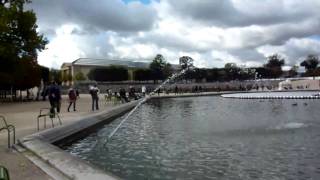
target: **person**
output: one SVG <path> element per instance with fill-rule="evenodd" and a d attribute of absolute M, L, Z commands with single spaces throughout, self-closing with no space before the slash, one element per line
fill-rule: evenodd
<path fill-rule="evenodd" d="M 135 100 L 139 99 L 138 98 L 135 93 L 135 88 L 132 86 L 130 86 L 129 91 L 129 97 Z"/>
<path fill-rule="evenodd" d="M 142 95 L 145 96 L 146 94 L 146 86 L 143 85 L 141 88 Z"/>
<path fill-rule="evenodd" d="M 51 114 L 50 117 L 53 118 L 55 114 L 55 108 L 58 114 L 59 112 L 60 114 L 61 98 L 61 92 L 59 87 L 55 81 L 53 81 L 50 86 L 48 90 L 49 100 L 51 106 L 50 111 Z"/>
<path fill-rule="evenodd" d="M 119 93 L 121 100 L 123 103 L 128 102 L 129 102 L 129 101 L 126 95 L 126 90 L 124 88 L 120 88 Z"/>
<path fill-rule="evenodd" d="M 92 87 L 90 87 L 90 92 L 92 99 L 92 111 L 94 111 L 94 109 L 99 110 L 99 104 L 98 106 L 99 96 L 99 91 L 100 91 L 96 84 Z"/>
<path fill-rule="evenodd" d="M 174 93 L 177 94 L 178 94 L 178 86 L 175 86 Z"/>
<path fill-rule="evenodd" d="M 67 111 L 70 112 L 70 108 L 73 103 L 73 110 L 76 111 L 76 102 L 77 98 L 79 95 L 79 93 L 77 93 L 77 90 L 71 87 L 68 91 L 69 103 L 69 105 Z"/>

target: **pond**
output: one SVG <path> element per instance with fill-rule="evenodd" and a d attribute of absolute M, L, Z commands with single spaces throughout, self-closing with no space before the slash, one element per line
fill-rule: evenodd
<path fill-rule="evenodd" d="M 252 100 L 231 99 L 212 96 L 209 97 L 175 98 L 169 99 L 151 100 L 141 106 L 123 125 L 110 141 L 106 143 L 106 138 L 122 119 L 119 118 L 83 139 L 78 141 L 65 149 L 67 151 L 95 165 L 124 179 L 226 179 L 320 179 L 320 110 L 320 100 L 296 100 L 292 99 Z"/>

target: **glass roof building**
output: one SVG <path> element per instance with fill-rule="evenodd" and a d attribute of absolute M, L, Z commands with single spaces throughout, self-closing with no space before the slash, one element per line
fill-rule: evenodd
<path fill-rule="evenodd" d="M 123 66 L 127 67 L 129 70 L 130 77 L 134 69 L 143 68 L 148 68 L 151 61 L 151 59 L 149 60 L 143 60 L 146 62 L 139 62 L 132 60 L 109 59 L 100 59 L 84 58 L 80 58 L 70 63 L 63 63 L 61 67 L 61 70 L 64 75 L 70 75 L 74 78 L 78 73 L 82 73 L 88 81 L 87 75 L 90 71 L 92 69 L 100 67 L 107 67 L 112 65 Z M 68 82 L 72 84 L 73 84 L 73 80 L 72 82 Z"/>

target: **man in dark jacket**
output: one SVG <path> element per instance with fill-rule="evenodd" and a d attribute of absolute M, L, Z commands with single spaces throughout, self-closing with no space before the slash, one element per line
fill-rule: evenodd
<path fill-rule="evenodd" d="M 61 101 L 61 92 L 59 87 L 55 81 L 53 81 L 50 86 L 48 90 L 49 100 L 51 107 L 50 111 L 54 116 L 55 112 L 55 108 L 59 114 L 60 113 Z"/>

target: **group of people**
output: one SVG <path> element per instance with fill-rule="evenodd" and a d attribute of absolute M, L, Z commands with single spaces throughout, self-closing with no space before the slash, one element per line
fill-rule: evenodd
<path fill-rule="evenodd" d="M 128 102 L 131 100 L 136 100 L 140 98 L 141 97 L 146 95 L 146 87 L 144 86 L 141 87 L 141 94 L 136 92 L 136 90 L 134 87 L 130 86 L 127 97 L 127 92 L 125 88 L 121 88 L 119 89 L 119 93 L 117 92 L 112 93 L 111 90 L 107 90 L 107 96 L 110 97 L 113 95 L 117 98 L 119 98 L 120 101 L 124 103 Z M 50 85 L 47 90 L 47 95 L 48 95 L 51 108 L 50 109 L 51 114 L 54 116 L 55 112 L 60 113 L 61 105 L 61 91 L 59 86 L 54 80 Z M 72 107 L 73 111 L 77 111 L 76 108 L 76 102 L 79 97 L 79 93 L 78 89 L 72 87 L 68 89 L 68 99 L 69 104 L 67 110 L 69 113 Z M 91 96 L 92 102 L 91 107 L 92 111 L 99 110 L 99 95 L 100 91 L 96 84 L 92 85 L 94 86 L 89 86 L 89 92 Z"/>
<path fill-rule="evenodd" d="M 115 91 L 117 92 L 112 93 L 112 90 L 110 89 L 107 90 L 107 93 L 106 100 L 112 101 L 111 100 L 113 96 L 116 100 L 117 99 L 123 103 L 130 102 L 130 100 L 136 100 L 140 98 L 146 94 L 146 87 L 144 86 L 142 86 L 141 90 L 141 94 L 137 93 L 136 89 L 132 86 L 130 86 L 129 89 L 128 94 L 125 88 L 121 87 L 119 90 L 119 92 Z"/>
<path fill-rule="evenodd" d="M 60 113 L 61 105 L 61 101 L 62 97 L 61 96 L 61 92 L 60 88 L 56 82 L 54 80 L 49 87 L 48 90 L 48 95 L 50 106 L 50 113 L 51 113 L 53 117 L 55 113 Z M 79 91 L 77 90 L 72 87 L 68 90 L 69 104 L 67 110 L 69 112 L 70 112 L 70 108 L 73 104 L 73 110 L 76 111 L 76 101 L 79 97 Z"/>

